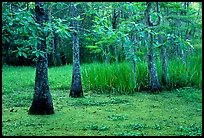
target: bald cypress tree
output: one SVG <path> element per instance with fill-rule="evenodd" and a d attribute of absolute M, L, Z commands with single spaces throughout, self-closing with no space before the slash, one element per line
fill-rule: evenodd
<path fill-rule="evenodd" d="M 148 55 L 148 63 L 149 79 L 149 87 L 150 91 L 154 92 L 155 91 L 161 91 L 161 89 L 162 89 L 158 79 L 158 77 L 156 65 L 154 54 L 154 44 L 153 46 L 154 37 L 151 33 L 147 33 L 149 34 L 147 35 L 150 42 L 149 45 L 150 43 L 150 49 Z M 155 25 L 151 20 L 151 18 L 150 13 L 152 8 L 152 4 L 151 2 L 147 2 L 147 7 L 145 13 L 147 27 L 148 25 L 150 28 L 159 24 L 160 22 L 160 17 L 157 23 Z M 158 9 L 158 2 L 157 4 L 157 11 Z"/>
<path fill-rule="evenodd" d="M 43 51 L 45 53 L 44 56 L 40 56 L 37 58 L 36 65 L 35 87 L 34 90 L 34 97 L 32 103 L 32 104 L 29 110 L 29 114 L 33 114 L 44 115 L 54 114 L 54 111 L 52 99 L 49 88 L 48 77 L 48 63 L 46 47 L 46 32 L 42 32 L 38 34 L 40 34 L 43 36 L 38 36 L 43 38 L 45 39 L 40 40 L 40 43 L 38 43 L 37 48 L 37 50 Z M 36 2 L 35 5 L 36 18 L 36 22 L 43 28 L 43 23 L 47 21 L 48 19 L 47 10 L 46 10 L 43 2 Z"/>
<path fill-rule="evenodd" d="M 78 16 L 77 11 L 76 5 L 72 4 L 71 8 L 72 10 L 72 15 L 73 19 L 72 24 L 74 30 L 73 33 L 73 65 L 72 82 L 71 86 L 70 95 L 68 96 L 76 98 L 77 97 L 81 97 L 83 96 L 82 85 L 81 79 L 80 66 L 79 50 L 79 46 L 78 31 L 78 21 L 76 20 L 77 16 Z"/>

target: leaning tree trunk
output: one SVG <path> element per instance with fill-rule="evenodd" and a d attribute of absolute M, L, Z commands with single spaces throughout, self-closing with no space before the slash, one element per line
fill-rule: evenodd
<path fill-rule="evenodd" d="M 82 84 L 81 80 L 80 67 L 79 49 L 79 42 L 77 32 L 78 34 L 78 24 L 77 20 L 73 19 L 73 20 L 72 24 L 75 31 L 73 31 L 73 65 L 72 82 L 71 86 L 70 95 L 68 96 L 76 98 L 77 97 L 83 97 Z M 77 17 L 77 13 L 76 9 L 77 10 L 75 6 L 73 4 L 72 7 L 72 17 L 75 18 Z"/>
<path fill-rule="evenodd" d="M 31 107 L 30 108 L 28 113 L 30 114 L 34 114 L 45 115 L 54 114 L 54 111 L 52 99 L 49 88 L 48 77 L 48 63 L 46 47 L 46 34 L 45 32 L 42 32 L 43 36 L 42 36 L 45 40 L 40 40 L 40 45 L 38 42 L 37 49 L 38 50 L 45 52 L 44 56 L 40 56 L 37 58 L 36 65 L 36 74 L 35 81 L 34 96 Z M 43 2 L 36 2 L 35 7 L 36 15 L 36 19 L 42 28 L 43 26 L 43 22 L 46 22 L 47 18 L 48 18 L 47 13 L 47 11 L 43 8 L 44 4 Z"/>
<path fill-rule="evenodd" d="M 154 52 L 153 37 L 152 33 L 148 33 L 150 34 L 147 34 L 147 39 L 149 40 L 150 38 L 150 49 L 148 55 L 148 63 L 149 79 L 149 87 L 150 91 L 154 92 L 155 91 L 161 91 L 161 86 L 159 82 L 157 72 L 155 60 L 154 56 Z M 147 25 L 151 27 L 156 25 L 152 23 L 150 15 L 151 5 L 151 3 L 149 2 L 147 2 L 147 8 L 145 12 L 146 19 L 147 21 Z M 160 18 L 158 23 L 157 21 L 157 25 L 159 24 L 160 20 Z M 157 4 L 157 10 L 158 8 L 158 2 Z"/>

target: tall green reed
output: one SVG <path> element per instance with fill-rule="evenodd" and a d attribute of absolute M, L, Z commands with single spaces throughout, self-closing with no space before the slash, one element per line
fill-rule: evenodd
<path fill-rule="evenodd" d="M 97 90 L 101 92 L 108 91 L 112 91 L 117 92 L 122 94 L 127 92 L 131 93 L 135 91 L 140 91 L 147 90 L 148 86 L 148 70 L 146 62 L 142 61 L 137 63 L 136 75 L 136 87 L 134 87 L 134 78 L 133 67 L 132 63 L 127 62 L 107 64 L 103 63 L 98 63 L 86 64 L 82 65 L 82 76 L 84 87 L 89 90 Z M 202 88 L 202 60 L 200 55 L 194 55 L 186 58 L 187 63 L 183 65 L 181 59 L 168 60 L 167 80 L 168 82 L 166 86 L 163 86 L 163 88 L 174 89 L 172 88 L 187 87 L 197 87 Z M 159 81 L 161 82 L 162 67 L 160 60 L 157 60 L 156 63 L 158 74 Z"/>

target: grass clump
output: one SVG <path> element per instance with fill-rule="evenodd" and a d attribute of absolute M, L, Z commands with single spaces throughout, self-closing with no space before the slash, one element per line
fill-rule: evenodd
<path fill-rule="evenodd" d="M 135 91 L 143 91 L 148 89 L 148 79 L 149 81 L 148 74 L 147 63 L 143 61 L 137 63 L 136 69 L 137 73 L 136 80 L 136 86 L 134 86 L 134 78 L 133 67 L 132 63 L 127 62 L 107 64 L 103 63 L 95 63 L 88 65 L 86 64 L 82 65 L 82 73 L 83 83 L 86 89 L 91 90 L 96 90 L 101 93 L 107 92 L 111 93 L 124 94 L 131 94 Z M 167 85 L 162 87 L 165 89 L 172 89 L 184 87 L 193 87 L 202 88 L 202 57 L 197 55 L 193 55 L 188 57 L 186 65 L 182 63 L 181 59 L 174 59 L 168 61 L 167 80 Z M 161 61 L 157 59 L 156 63 L 158 74 L 159 81 L 161 82 L 161 76 L 162 72 Z M 126 93 L 122 92 L 126 91 Z"/>
<path fill-rule="evenodd" d="M 131 73 L 129 72 L 132 72 L 131 65 L 126 63 L 114 64 L 108 64 L 95 63 L 87 65 L 86 64 L 82 66 L 82 76 L 85 87 L 89 89 L 90 90 L 100 90 L 102 93 L 103 91 L 104 90 L 122 90 L 133 89 L 133 77 Z"/>

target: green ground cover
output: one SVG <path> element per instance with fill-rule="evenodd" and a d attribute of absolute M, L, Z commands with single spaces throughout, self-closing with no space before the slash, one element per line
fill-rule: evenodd
<path fill-rule="evenodd" d="M 40 115 L 28 115 L 27 111 L 31 105 L 33 96 L 34 89 L 35 67 L 16 67 L 6 66 L 2 68 L 2 135 L 21 136 L 33 135 L 34 136 L 48 136 L 53 135 L 68 136 L 84 136 L 103 135 L 114 136 L 138 136 L 142 135 L 147 136 L 167 136 L 171 135 L 200 136 L 202 133 L 202 93 L 200 88 L 187 87 L 183 88 L 175 89 L 171 91 L 164 91 L 161 93 L 152 94 L 147 92 L 136 92 L 129 95 L 120 95 L 119 93 L 111 94 L 109 93 L 97 94 L 97 90 L 91 90 L 87 87 L 83 87 L 85 98 L 69 98 L 69 90 L 71 83 L 71 77 L 72 67 L 70 66 L 57 67 L 49 68 L 49 78 L 50 89 L 53 99 L 55 114 L 42 116 Z M 128 93 L 127 91 L 122 91 L 123 94 Z M 82 65 L 82 72 L 85 66 Z"/>

